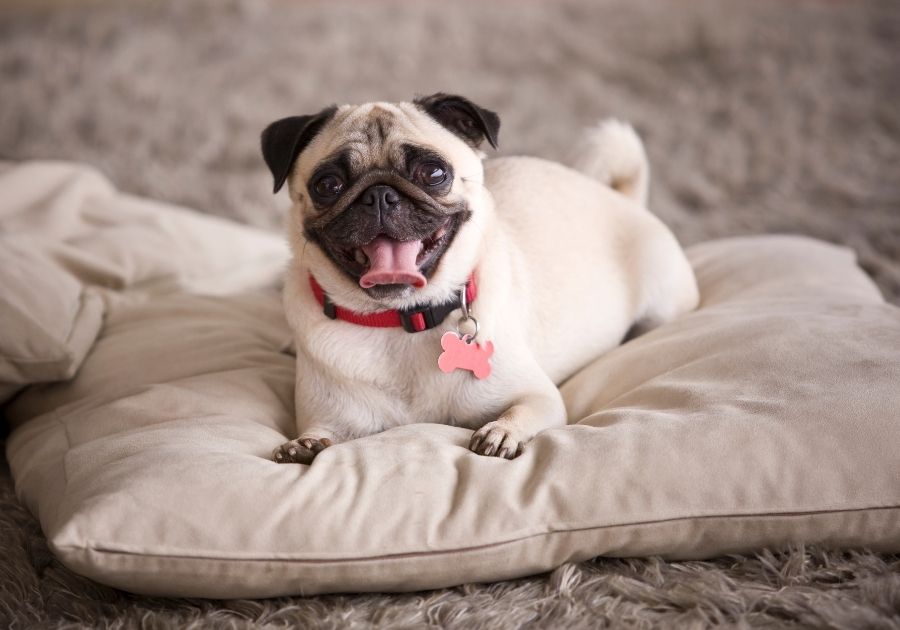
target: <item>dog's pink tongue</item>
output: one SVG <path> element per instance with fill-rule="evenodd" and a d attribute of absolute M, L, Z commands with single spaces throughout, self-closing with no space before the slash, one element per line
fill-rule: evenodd
<path fill-rule="evenodd" d="M 360 286 L 364 288 L 371 288 L 377 285 L 392 284 L 409 284 L 417 288 L 422 288 L 426 286 L 428 280 L 419 272 L 416 261 L 422 245 L 421 241 L 398 241 L 384 236 L 380 236 L 361 248 L 369 259 L 370 265 L 369 269 L 359 280 Z"/>

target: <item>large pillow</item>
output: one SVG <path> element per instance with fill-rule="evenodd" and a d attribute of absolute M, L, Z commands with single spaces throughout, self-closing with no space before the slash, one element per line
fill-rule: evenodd
<path fill-rule="evenodd" d="M 22 242 L 18 242 L 12 237 L 0 234 L 0 321 L 4 330 L 0 335 L 0 403 L 5 402 L 27 384 L 67 379 L 73 376 L 93 343 L 100 329 L 103 315 L 103 301 L 69 274 L 59 273 L 54 264 Z"/>
<path fill-rule="evenodd" d="M 326 449 L 311 466 L 273 464 L 268 454 L 293 433 L 293 357 L 281 351 L 289 337 L 277 293 L 269 290 L 206 297 L 179 291 L 111 304 L 102 332 L 73 380 L 24 391 L 6 410 L 17 426 L 7 448 L 19 496 L 39 519 L 53 551 L 69 568 L 107 584 L 139 593 L 230 598 L 344 591 L 404 591 L 527 575 L 598 555 L 700 558 L 799 541 L 900 551 L 900 311 L 884 302 L 847 250 L 804 238 L 764 237 L 716 241 L 690 249 L 704 300 L 699 310 L 602 356 L 563 386 L 572 424 L 540 434 L 515 461 L 478 456 L 466 450 L 470 431 L 442 425 L 414 424 Z"/>
<path fill-rule="evenodd" d="M 176 291 L 227 293 L 270 280 L 285 263 L 286 246 L 279 237 L 178 208 L 117 193 L 108 180 L 92 169 L 70 163 L 39 161 L 19 164 L 0 161 L 0 323 L 0 404 L 26 385 L 72 378 L 99 332 L 108 300 L 140 299 L 142 295 Z"/>

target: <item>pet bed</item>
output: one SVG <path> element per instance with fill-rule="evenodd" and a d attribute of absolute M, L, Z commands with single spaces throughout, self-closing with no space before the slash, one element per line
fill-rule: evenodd
<path fill-rule="evenodd" d="M 27 163 L 2 167 L 0 210 L 0 392 L 13 430 L 7 450 L 19 497 L 38 518 L 54 553 L 72 570 L 107 584 L 138 593 L 225 598 L 349 591 L 404 591 L 525 576 L 596 555 L 701 558 L 800 541 L 900 551 L 900 310 L 885 303 L 847 249 L 800 237 L 772 236 L 711 241 L 688 249 L 702 291 L 699 310 L 638 338 L 595 360 L 562 386 L 571 425 L 541 433 L 515 461 L 477 456 L 466 449 L 471 431 L 443 425 L 414 424 L 329 448 L 310 466 L 271 463 L 270 451 L 293 433 L 293 361 L 276 285 L 288 253 L 281 237 L 118 193 L 96 171 L 63 163 Z"/>

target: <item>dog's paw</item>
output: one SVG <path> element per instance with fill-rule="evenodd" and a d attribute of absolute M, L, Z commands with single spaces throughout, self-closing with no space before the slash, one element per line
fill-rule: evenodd
<path fill-rule="evenodd" d="M 512 459 L 521 454 L 526 441 L 520 433 L 501 420 L 488 423 L 473 434 L 469 446 L 470 450 L 480 455 L 501 457 L 507 459 Z"/>
<path fill-rule="evenodd" d="M 311 464 L 315 457 L 323 450 L 333 444 L 329 439 L 325 438 L 302 437 L 296 440 L 291 441 L 281 445 L 273 451 L 273 460 L 277 463 L 288 463 Z"/>

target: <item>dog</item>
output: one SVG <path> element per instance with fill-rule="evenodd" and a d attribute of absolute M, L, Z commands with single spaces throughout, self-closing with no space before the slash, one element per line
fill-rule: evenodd
<path fill-rule="evenodd" d="M 287 117 L 270 124 L 261 135 L 262 155 L 272 174 L 276 193 L 287 183 L 292 204 L 287 229 L 292 253 L 283 290 L 286 318 L 293 331 L 297 356 L 295 401 L 298 437 L 274 449 L 275 462 L 310 464 L 321 451 L 335 444 L 413 422 L 445 423 L 474 430 L 468 449 L 480 455 L 513 459 L 538 432 L 567 424 L 566 409 L 557 384 L 620 343 L 630 331 L 651 329 L 697 307 L 698 291 L 692 270 L 672 232 L 645 208 L 649 170 L 642 143 L 631 127 L 612 119 L 587 133 L 579 156 L 582 173 L 557 163 L 529 157 L 486 159 L 481 146 L 498 147 L 499 115 L 460 96 L 440 93 L 407 102 L 333 106 L 312 115 Z"/>

